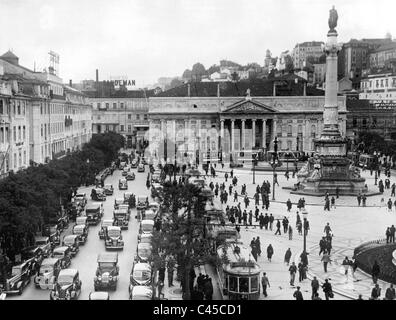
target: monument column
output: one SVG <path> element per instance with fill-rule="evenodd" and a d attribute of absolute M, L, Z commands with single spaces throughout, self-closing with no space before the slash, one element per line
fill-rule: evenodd
<path fill-rule="evenodd" d="M 247 120 L 243 119 L 240 121 L 242 122 L 241 129 L 242 133 L 241 131 L 241 140 L 242 138 L 241 149 L 244 150 L 245 148 L 245 121 Z"/>
<path fill-rule="evenodd" d="M 266 136 L 267 132 L 266 127 L 266 119 L 261 120 L 263 121 L 262 126 L 262 146 L 264 150 L 265 153 L 266 151 Z"/>
<path fill-rule="evenodd" d="M 256 133 L 255 129 L 256 119 L 252 119 L 252 149 L 256 148 L 255 147 L 256 139 Z"/>

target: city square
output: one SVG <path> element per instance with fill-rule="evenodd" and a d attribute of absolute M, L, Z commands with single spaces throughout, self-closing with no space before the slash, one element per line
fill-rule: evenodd
<path fill-rule="evenodd" d="M 396 143 L 396 113 L 393 95 L 396 90 L 396 40 L 388 33 L 385 38 L 365 38 L 343 42 L 349 36 L 356 37 L 342 9 L 349 10 L 336 1 L 336 5 L 319 5 L 320 41 L 299 42 L 291 52 L 285 50 L 275 59 L 267 49 L 263 64 L 249 63 L 244 66 L 227 59 L 207 69 L 200 62 L 184 72 L 182 77 L 162 78 L 150 85 L 120 74 L 116 61 L 110 67 L 98 58 L 87 72 L 64 84 L 61 55 L 50 50 L 48 67 L 30 69 L 20 64 L 18 56 L 10 49 L 0 56 L 0 288 L 1 300 L 378 300 L 394 300 L 396 277 Z M 55 8 L 46 3 L 40 9 L 49 16 L 40 26 L 46 31 L 58 25 L 51 17 Z M 92 69 L 96 69 L 95 80 L 86 80 Z M 12 4 L 3 4 L 4 9 L 12 11 Z M 205 13 L 189 3 L 200 14 Z"/>

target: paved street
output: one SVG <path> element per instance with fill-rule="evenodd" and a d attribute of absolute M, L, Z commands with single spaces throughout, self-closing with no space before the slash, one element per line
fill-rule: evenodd
<path fill-rule="evenodd" d="M 90 226 L 89 231 L 88 239 L 85 245 L 80 246 L 80 251 L 72 261 L 70 268 L 74 268 L 79 270 L 82 283 L 82 292 L 79 299 L 88 299 L 89 293 L 94 291 L 94 285 L 93 280 L 97 265 L 97 257 L 98 253 L 105 252 L 104 241 L 99 239 L 98 234 L 100 227 L 100 223 L 96 226 Z M 119 256 L 119 260 L 118 264 L 120 269 L 119 281 L 115 292 L 110 291 L 110 299 L 124 300 L 129 298 L 128 292 L 129 278 L 137 245 L 138 223 L 135 217 L 136 209 L 132 209 L 131 218 L 129 224 L 129 229 L 121 231 L 125 242 L 123 251 L 118 251 Z M 109 183 L 113 184 L 114 190 L 113 196 L 107 196 L 106 202 L 103 202 L 105 211 L 103 219 L 112 219 L 113 213 L 114 199 L 117 197 L 123 197 L 124 190 L 118 190 L 118 182 L 121 175 L 121 170 L 115 170 L 112 176 L 107 177 L 105 184 Z M 128 191 L 138 195 L 149 195 L 149 191 L 145 186 L 147 175 L 147 165 L 145 173 L 138 173 L 136 169 L 132 169 L 136 177 L 135 181 L 128 181 Z M 49 299 L 49 291 L 35 288 L 32 276 L 32 281 L 21 296 L 10 296 L 6 299 L 21 299 L 25 300 L 29 299 L 45 300 Z M 85 192 L 89 198 L 92 187 L 79 188 L 79 192 Z M 88 203 L 93 202 L 88 199 Z"/>

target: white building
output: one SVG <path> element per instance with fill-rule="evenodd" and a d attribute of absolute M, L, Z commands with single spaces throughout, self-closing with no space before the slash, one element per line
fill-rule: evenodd
<path fill-rule="evenodd" d="M 380 103 L 384 102 L 389 103 L 396 103 L 396 74 L 392 73 L 384 73 L 380 74 L 373 74 L 366 77 L 361 80 L 361 92 L 359 95 L 359 99 L 364 99 L 369 100 L 372 102 Z"/>

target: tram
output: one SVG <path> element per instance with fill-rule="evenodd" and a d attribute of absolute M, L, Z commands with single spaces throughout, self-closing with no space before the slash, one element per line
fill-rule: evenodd
<path fill-rule="evenodd" d="M 230 300 L 258 300 L 260 295 L 260 274 L 261 270 L 259 266 L 251 255 L 249 248 L 245 246 L 240 242 L 233 242 L 218 246 L 217 253 L 218 257 L 221 259 L 222 263 L 218 268 L 218 273 L 221 287 L 222 286 L 224 298 Z"/>

